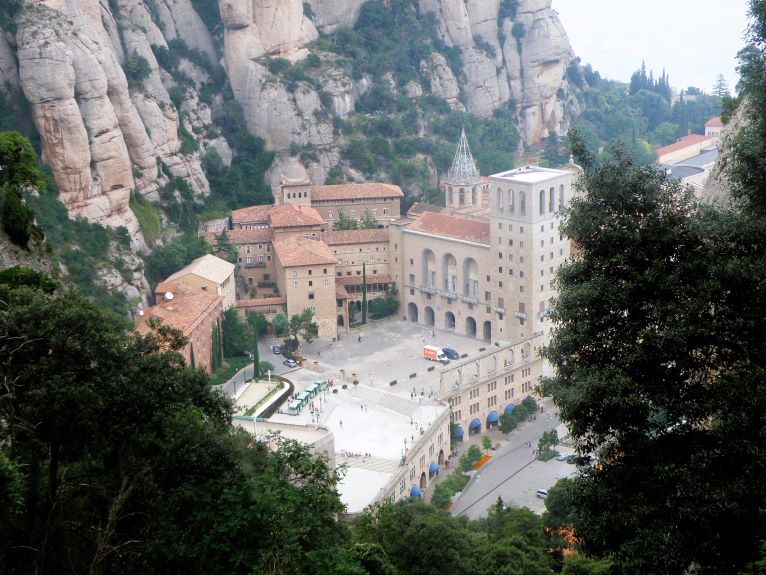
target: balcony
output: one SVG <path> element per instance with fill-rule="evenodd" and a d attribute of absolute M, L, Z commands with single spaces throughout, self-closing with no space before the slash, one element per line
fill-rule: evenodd
<path fill-rule="evenodd" d="M 493 308 L 496 313 L 505 314 L 505 309 L 506 308 L 497 306 L 497 307 Z"/>
<path fill-rule="evenodd" d="M 525 320 L 527 319 L 527 314 L 524 312 L 518 312 L 518 311 L 513 313 L 513 316 L 520 319 Z"/>
<path fill-rule="evenodd" d="M 254 261 L 252 262 L 243 264 L 245 268 L 258 268 L 265 267 L 265 262 L 263 261 Z"/>
<path fill-rule="evenodd" d="M 440 292 L 442 296 L 449 300 L 453 300 L 457 299 L 458 295 L 456 292 L 444 290 L 440 290 L 442 291 Z"/>
<path fill-rule="evenodd" d="M 437 291 L 435 287 L 430 285 L 421 285 L 420 288 L 419 288 L 421 292 L 429 294 L 433 294 Z"/>
<path fill-rule="evenodd" d="M 462 301 L 466 303 L 473 304 L 475 305 L 478 304 L 478 298 L 466 295 L 460 295 L 459 298 Z"/>

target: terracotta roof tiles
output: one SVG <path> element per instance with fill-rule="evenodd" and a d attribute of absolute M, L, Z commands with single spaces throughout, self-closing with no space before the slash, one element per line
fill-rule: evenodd
<path fill-rule="evenodd" d="M 317 211 L 309 206 L 298 204 L 287 204 L 280 206 L 274 206 L 269 216 L 269 221 L 272 227 L 277 228 L 303 226 L 320 226 L 324 224 L 324 220 Z"/>
<path fill-rule="evenodd" d="M 144 310 L 142 322 L 136 328 L 141 333 L 146 333 L 149 329 L 145 322 L 150 318 L 158 318 L 162 320 L 163 325 L 167 325 L 178 329 L 186 335 L 192 332 L 194 328 L 219 306 L 223 299 L 221 296 L 202 290 L 196 290 L 174 295 L 173 299 L 163 300 L 158 304 Z"/>
<path fill-rule="evenodd" d="M 679 150 L 709 141 L 712 143 L 710 136 L 708 136 L 697 134 L 691 134 L 680 139 L 674 143 L 656 150 L 656 156 L 661 157 Z"/>
<path fill-rule="evenodd" d="M 231 216 L 232 223 L 248 223 L 267 222 L 269 213 L 274 206 L 272 205 L 256 205 L 232 211 Z"/>
<path fill-rule="evenodd" d="M 720 117 L 714 117 L 712 118 L 711 118 L 706 122 L 705 127 L 720 128 L 724 127 Z"/>
<path fill-rule="evenodd" d="M 362 229 L 360 230 L 354 230 L 332 231 L 326 232 L 321 235 L 321 239 L 328 245 L 335 245 L 378 242 L 389 242 L 389 229 Z"/>
<path fill-rule="evenodd" d="M 323 201 L 374 198 L 403 197 L 403 193 L 400 187 L 392 184 L 378 183 L 358 183 L 356 184 L 344 184 L 334 185 L 312 186 L 310 193 L 312 201 Z"/>
<path fill-rule="evenodd" d="M 392 274 L 375 274 L 366 276 L 368 285 L 372 284 L 391 283 L 392 281 Z M 357 285 L 363 285 L 363 276 L 358 276 L 340 277 L 336 278 L 336 283 L 344 286 Z"/>
<path fill-rule="evenodd" d="M 275 253 L 280 263 L 283 267 L 291 267 L 312 265 L 333 264 L 335 259 L 329 247 L 323 242 L 297 235 L 274 240 L 273 244 Z"/>
<path fill-rule="evenodd" d="M 489 245 L 490 237 L 489 221 L 485 219 L 474 219 L 450 214 L 426 212 L 404 231 L 417 231 L 434 235 L 482 244 Z"/>

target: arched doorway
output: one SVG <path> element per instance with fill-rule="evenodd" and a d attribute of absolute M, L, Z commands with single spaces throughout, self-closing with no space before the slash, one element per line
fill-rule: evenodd
<path fill-rule="evenodd" d="M 424 309 L 424 321 L 427 326 L 435 326 L 435 316 L 434 309 L 427 305 Z"/>
<path fill-rule="evenodd" d="M 407 314 L 408 320 L 417 323 L 418 321 L 418 309 L 416 304 L 410 301 L 407 308 Z"/>
<path fill-rule="evenodd" d="M 477 327 L 475 319 L 470 316 L 466 318 L 466 335 L 473 337 L 475 337 L 477 332 Z"/>
<path fill-rule="evenodd" d="M 360 301 L 356 301 L 355 303 L 357 311 L 357 312 L 361 312 L 362 306 L 362 302 Z"/>
<path fill-rule="evenodd" d="M 436 462 L 432 460 L 429 465 L 429 478 L 433 477 L 439 473 L 439 466 Z"/>
<path fill-rule="evenodd" d="M 445 460 L 444 455 L 444 451 L 442 448 L 439 452 L 438 457 L 438 461 L 437 459 L 439 466 L 444 465 Z"/>
<path fill-rule="evenodd" d="M 422 472 L 420 478 L 420 486 L 421 490 L 426 488 L 427 484 L 427 477 L 425 472 Z"/>
<path fill-rule="evenodd" d="M 341 327 L 345 326 L 344 325 L 344 319 L 343 315 L 339 315 L 337 319 L 337 325 Z"/>
<path fill-rule="evenodd" d="M 493 410 L 488 414 L 487 419 L 487 430 L 497 427 L 499 420 L 499 414 Z"/>
<path fill-rule="evenodd" d="M 469 435 L 480 433 L 481 433 L 481 421 L 477 418 L 475 418 L 470 422 L 469 427 Z"/>
<path fill-rule="evenodd" d="M 445 314 L 445 329 L 450 330 L 454 330 L 455 328 L 455 317 L 453 313 L 449 311 L 448 310 Z"/>
<path fill-rule="evenodd" d="M 485 321 L 483 325 L 483 339 L 486 341 L 491 341 L 492 337 L 492 326 L 491 321 Z"/>

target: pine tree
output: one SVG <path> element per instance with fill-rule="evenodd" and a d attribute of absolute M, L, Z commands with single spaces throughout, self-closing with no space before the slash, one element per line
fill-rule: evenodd
<path fill-rule="evenodd" d="M 719 97 L 729 96 L 730 94 L 728 84 L 723 74 L 719 73 L 715 81 L 713 89 L 713 94 Z"/>

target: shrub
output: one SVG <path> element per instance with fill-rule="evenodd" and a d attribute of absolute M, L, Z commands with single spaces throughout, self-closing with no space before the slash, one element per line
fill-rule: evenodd
<path fill-rule="evenodd" d="M 345 389 L 343 390 L 347 389 L 347 384 L 342 384 L 342 389 Z"/>
<path fill-rule="evenodd" d="M 473 467 L 475 463 L 479 461 L 482 457 L 481 449 L 476 445 L 472 445 L 464 455 L 460 459 L 460 468 L 464 471 L 470 471 Z"/>
<path fill-rule="evenodd" d="M 397 384 L 397 380 L 393 380 L 388 384 L 391 386 L 393 386 Z"/>
<path fill-rule="evenodd" d="M 150 65 L 146 59 L 135 51 L 126 59 L 123 68 L 129 83 L 134 85 L 140 82 L 148 76 L 151 71 Z"/>
<path fill-rule="evenodd" d="M 459 357 L 464 358 L 465 358 L 469 355 L 466 353 L 463 354 Z"/>
<path fill-rule="evenodd" d="M 335 388 L 331 391 L 335 394 L 339 393 L 338 392 L 338 389 L 336 388 Z"/>
<path fill-rule="evenodd" d="M 427 370 L 428 371 L 430 372 L 434 370 L 435 368 L 435 366 L 429 366 Z"/>
<path fill-rule="evenodd" d="M 153 246 L 158 235 L 159 235 L 161 227 L 160 217 L 152 203 L 139 193 L 135 191 L 130 191 L 129 206 L 138 220 L 141 232 L 148 246 Z"/>
<path fill-rule="evenodd" d="M 411 373 L 409 376 L 409 378 L 414 378 L 418 375 L 415 373 Z"/>
<path fill-rule="evenodd" d="M 520 22 L 518 22 L 513 25 L 511 33 L 516 39 L 520 39 L 524 36 L 526 32 L 524 24 Z"/>

